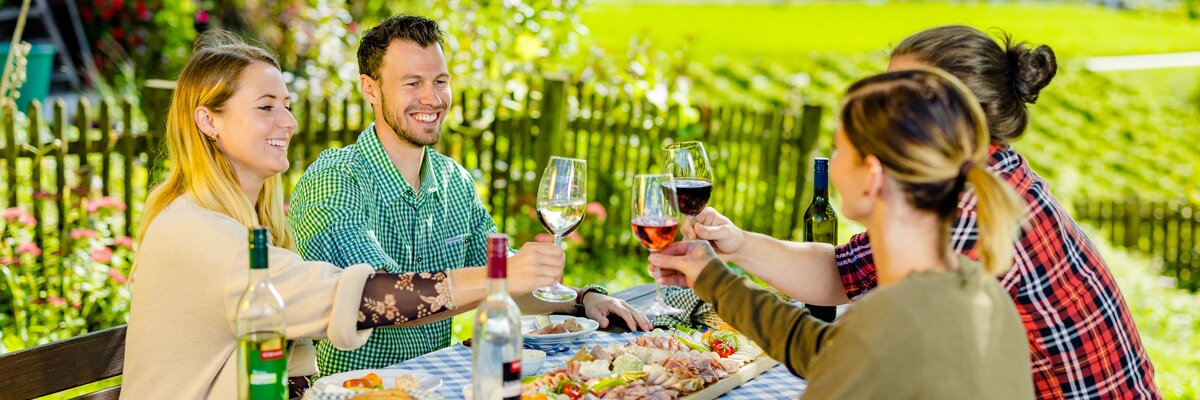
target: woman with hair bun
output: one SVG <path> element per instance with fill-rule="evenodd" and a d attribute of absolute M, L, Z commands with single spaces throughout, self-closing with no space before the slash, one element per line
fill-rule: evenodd
<path fill-rule="evenodd" d="M 958 80 L 940 70 L 927 68 L 890 72 L 859 80 L 847 90 L 830 167 L 830 176 L 842 198 L 842 214 L 877 233 L 879 289 L 864 296 L 844 317 L 832 324 L 816 319 L 804 307 L 795 307 L 726 268 L 707 241 L 679 242 L 650 257 L 652 267 L 666 272 L 664 282 L 689 286 L 724 319 L 763 347 L 766 353 L 809 381 L 803 399 L 1026 399 L 1034 397 L 1024 330 L 1011 298 L 994 278 L 1011 268 L 1011 243 L 1024 208 L 1009 186 L 982 168 L 989 142 L 986 121 L 978 102 Z M 981 255 L 977 262 L 951 249 L 949 234 L 960 194 L 969 186 L 978 198 Z"/>
<path fill-rule="evenodd" d="M 1057 58 L 1049 46 L 1032 47 L 1004 35 L 1001 42 L 972 27 L 953 25 L 928 29 L 904 39 L 892 52 L 889 72 L 927 66 L 944 70 L 963 82 L 977 98 L 986 117 L 990 144 L 982 167 L 1008 184 L 1026 204 L 1022 226 L 1013 247 L 1012 268 L 998 278 L 1015 303 L 1028 337 L 1035 394 L 1042 399 L 1109 398 L 1161 399 L 1154 381 L 1154 373 L 1125 300 L 1099 252 L 1050 191 L 1049 184 L 1033 170 L 1024 157 L 1010 144 L 1027 131 L 1029 107 L 1057 73 Z M 743 231 L 711 207 L 696 217 L 696 224 L 683 227 L 687 236 L 711 241 L 718 253 L 791 297 L 817 305 L 842 305 L 874 289 L 883 278 L 879 276 L 870 230 L 854 236 L 847 244 L 835 247 L 827 244 L 789 242 Z M 958 199 L 956 215 L 950 227 L 950 247 L 974 260 L 986 255 L 981 240 L 979 198 L 969 189 Z"/>

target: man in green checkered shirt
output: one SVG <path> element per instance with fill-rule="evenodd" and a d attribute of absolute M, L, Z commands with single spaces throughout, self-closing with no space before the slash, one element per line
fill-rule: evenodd
<path fill-rule="evenodd" d="M 344 268 L 361 262 L 388 272 L 425 272 L 464 269 L 468 278 L 451 280 L 451 285 L 478 288 L 470 298 L 453 298 L 454 309 L 437 316 L 444 318 L 424 325 L 376 328 L 367 343 L 353 352 L 336 349 L 327 341 L 317 342 L 318 367 L 322 376 L 357 369 L 384 367 L 450 346 L 452 315 L 474 308 L 485 295 L 486 236 L 496 232 L 496 225 L 476 193 L 474 179 L 463 167 L 429 147 L 439 140 L 442 120 L 451 104 L 450 78 L 442 50 L 443 35 L 434 21 L 422 17 L 400 16 L 389 18 L 365 33 L 358 52 L 361 91 L 374 108 L 375 123 L 362 132 L 354 145 L 324 151 L 305 172 L 293 193 L 289 216 L 301 253 L 306 259 L 327 261 Z M 591 290 L 581 290 L 577 302 L 546 303 L 527 295 L 535 288 L 560 279 L 565 258 L 562 249 L 547 243 L 527 243 L 508 261 L 510 281 L 509 288 L 524 313 L 571 312 L 582 306 L 586 315 L 607 327 L 609 315 L 625 320 L 625 326 L 646 330 L 652 328 L 648 320 L 625 302 Z"/>

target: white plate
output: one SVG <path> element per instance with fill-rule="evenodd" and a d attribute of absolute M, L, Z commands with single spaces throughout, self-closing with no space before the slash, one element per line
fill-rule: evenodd
<path fill-rule="evenodd" d="M 397 369 L 388 368 L 389 369 L 347 371 L 321 378 L 312 384 L 313 389 L 323 389 L 327 387 L 342 388 L 342 382 L 349 380 L 357 380 L 372 372 L 382 378 L 384 389 L 396 389 L 396 378 L 406 375 L 411 375 L 416 378 L 416 382 L 421 384 L 420 390 L 432 390 L 442 386 L 442 378 L 418 371 Z"/>
<path fill-rule="evenodd" d="M 522 331 L 524 335 L 524 340 L 532 344 L 544 345 L 549 344 L 566 343 L 585 336 L 589 335 L 597 330 L 599 326 L 597 322 L 586 318 L 579 318 L 571 316 L 559 315 L 549 315 L 551 323 L 561 323 L 568 319 L 574 319 L 584 328 L 582 331 L 553 334 L 532 334 L 536 329 L 535 316 L 524 316 L 521 318 L 522 324 Z"/>

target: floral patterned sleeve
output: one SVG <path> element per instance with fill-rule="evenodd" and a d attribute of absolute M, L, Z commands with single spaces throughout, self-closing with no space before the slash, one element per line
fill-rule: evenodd
<path fill-rule="evenodd" d="M 363 329 L 401 324 L 455 308 L 451 300 L 450 282 L 445 271 L 433 272 L 407 273 L 402 274 L 378 273 L 367 279 L 363 292 L 363 297 L 358 318 L 358 328 Z"/>

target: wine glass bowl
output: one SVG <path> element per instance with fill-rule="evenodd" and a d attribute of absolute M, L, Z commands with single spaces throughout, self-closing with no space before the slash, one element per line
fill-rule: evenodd
<path fill-rule="evenodd" d="M 679 227 L 678 221 L 673 219 L 654 217 L 633 218 L 632 223 L 635 235 L 644 247 L 652 251 L 656 251 L 661 249 L 673 242 Z"/>
<path fill-rule="evenodd" d="M 696 217 L 707 205 L 711 195 L 713 185 L 711 168 L 706 152 L 702 143 L 698 141 L 685 141 L 668 144 L 663 147 L 663 172 L 671 175 L 674 179 L 672 185 L 676 189 L 678 200 L 678 206 L 681 212 L 690 217 Z"/>

